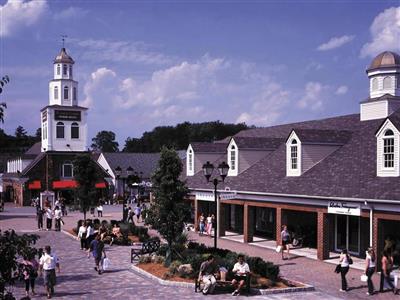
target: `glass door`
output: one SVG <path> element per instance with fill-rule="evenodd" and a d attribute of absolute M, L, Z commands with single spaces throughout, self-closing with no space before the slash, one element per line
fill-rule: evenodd
<path fill-rule="evenodd" d="M 335 245 L 336 251 L 340 251 L 346 248 L 351 254 L 359 255 L 360 241 L 360 218 L 356 216 L 336 215 L 336 222 L 335 241 Z"/>
<path fill-rule="evenodd" d="M 359 246 L 360 226 L 360 218 L 355 216 L 348 216 L 348 248 L 349 252 L 359 255 Z"/>
<path fill-rule="evenodd" d="M 347 216 L 343 215 L 336 215 L 336 251 L 340 251 L 343 249 L 347 249 Z"/>

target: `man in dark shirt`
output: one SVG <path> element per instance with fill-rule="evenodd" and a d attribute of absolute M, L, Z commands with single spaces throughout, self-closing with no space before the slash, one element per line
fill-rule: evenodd
<path fill-rule="evenodd" d="M 104 244 L 101 240 L 101 236 L 99 235 L 97 235 L 95 239 L 90 243 L 90 247 L 88 251 L 91 252 L 94 258 L 95 262 L 95 267 L 94 269 L 99 273 L 97 274 L 102 274 L 101 266 L 100 262 L 102 261 L 102 256 L 104 253 L 104 258 L 106 258 L 106 254 L 104 250 Z M 88 258 L 90 255 L 90 253 L 88 253 Z"/>
<path fill-rule="evenodd" d="M 38 226 L 38 230 L 43 230 L 43 222 L 44 210 L 39 206 L 41 205 L 37 204 L 36 209 L 37 222 Z"/>
<path fill-rule="evenodd" d="M 208 294 L 212 294 L 214 289 L 216 285 L 216 276 L 218 272 L 218 267 L 215 262 L 214 258 L 211 254 L 207 259 L 207 260 L 202 263 L 200 267 L 199 278 L 199 280 L 202 280 L 205 285 L 202 291 L 204 295 Z"/>

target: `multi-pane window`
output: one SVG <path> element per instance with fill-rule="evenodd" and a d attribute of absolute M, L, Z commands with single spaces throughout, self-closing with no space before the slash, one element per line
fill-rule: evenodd
<path fill-rule="evenodd" d="M 73 176 L 73 166 L 71 162 L 67 161 L 68 162 L 64 162 L 64 164 L 62 166 L 62 177 L 67 178 L 72 178 Z"/>
<path fill-rule="evenodd" d="M 63 66 L 63 75 L 65 75 L 66 77 L 67 73 L 67 66 L 65 63 Z"/>
<path fill-rule="evenodd" d="M 73 100 L 76 101 L 77 99 L 77 91 L 76 87 L 73 87 Z"/>
<path fill-rule="evenodd" d="M 291 144 L 290 150 L 291 150 L 290 154 L 291 160 L 291 169 L 297 169 L 298 167 L 298 150 L 297 141 L 295 140 L 293 140 Z"/>
<path fill-rule="evenodd" d="M 236 166 L 236 150 L 234 145 L 231 146 L 230 157 L 230 170 L 234 171 Z"/>
<path fill-rule="evenodd" d="M 72 122 L 71 129 L 71 138 L 74 139 L 79 139 L 79 127 L 78 123 L 74 122 L 73 124 Z"/>
<path fill-rule="evenodd" d="M 60 68 L 61 68 L 59 64 L 57 66 L 57 75 L 60 75 Z"/>
<path fill-rule="evenodd" d="M 190 171 L 194 170 L 193 169 L 193 154 L 191 150 L 189 150 L 188 158 L 189 170 Z"/>
<path fill-rule="evenodd" d="M 383 152 L 384 164 L 384 168 L 394 168 L 394 135 L 393 131 L 389 129 L 385 133 L 385 135 L 383 141 Z"/>
<path fill-rule="evenodd" d="M 64 123 L 62 122 L 58 122 L 56 125 L 56 138 L 63 138 L 65 137 L 64 130 Z"/>
<path fill-rule="evenodd" d="M 58 98 L 58 88 L 56 85 L 54 88 L 54 99 L 57 100 Z"/>
<path fill-rule="evenodd" d="M 69 96 L 69 90 L 67 86 L 65 86 L 64 89 L 64 98 L 63 96 L 64 100 L 68 100 Z"/>

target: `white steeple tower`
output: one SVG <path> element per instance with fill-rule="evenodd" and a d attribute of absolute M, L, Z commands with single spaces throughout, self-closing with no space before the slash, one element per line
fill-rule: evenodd
<path fill-rule="evenodd" d="M 42 152 L 51 151 L 78 152 L 87 151 L 87 108 L 78 106 L 78 82 L 73 80 L 73 69 L 74 61 L 67 53 L 64 46 L 54 60 L 54 75 L 49 84 L 49 105 L 45 107 L 41 110 L 42 133 Z"/>

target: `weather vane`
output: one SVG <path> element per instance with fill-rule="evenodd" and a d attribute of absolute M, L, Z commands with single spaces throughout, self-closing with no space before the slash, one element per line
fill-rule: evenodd
<path fill-rule="evenodd" d="M 61 35 L 62 39 L 63 48 L 65 48 L 65 40 L 67 37 L 67 35 Z"/>

